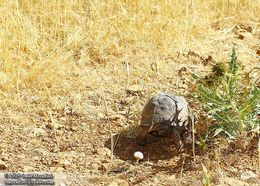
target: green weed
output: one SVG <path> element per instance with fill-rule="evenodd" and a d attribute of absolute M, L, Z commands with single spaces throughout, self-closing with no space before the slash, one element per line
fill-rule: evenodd
<path fill-rule="evenodd" d="M 260 107 L 259 103 L 260 93 L 259 89 L 252 83 L 249 80 L 245 81 L 242 79 L 238 73 L 239 66 L 237 62 L 237 57 L 234 47 L 233 49 L 231 59 L 228 63 L 228 67 L 229 68 L 225 69 L 225 65 L 220 63 L 214 66 L 211 74 L 206 76 L 205 78 L 200 78 L 199 83 L 198 94 L 198 98 L 204 109 L 213 120 L 213 124 L 209 126 L 208 131 L 210 132 L 214 131 L 213 136 L 216 136 L 222 134 L 231 138 L 235 136 L 240 133 L 242 133 L 246 130 L 254 130 L 259 129 L 259 119 L 257 119 L 257 115 Z"/>

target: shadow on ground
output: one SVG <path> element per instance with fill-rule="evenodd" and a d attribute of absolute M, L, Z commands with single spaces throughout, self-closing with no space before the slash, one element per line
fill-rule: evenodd
<path fill-rule="evenodd" d="M 160 137 L 149 135 L 147 137 L 146 145 L 142 146 L 137 145 L 135 138 L 129 137 L 125 134 L 122 134 L 114 136 L 114 141 L 117 141 L 116 146 L 113 153 L 118 158 L 127 162 L 133 162 L 130 164 L 135 164 L 135 160 L 133 154 L 137 151 L 141 151 L 144 155 L 144 159 L 141 163 L 142 165 L 150 167 L 151 174 L 155 174 L 160 172 L 169 173 L 169 174 L 185 172 L 185 171 L 193 169 L 192 163 L 192 159 L 191 150 L 187 149 L 181 152 L 177 150 L 172 139 Z M 110 138 L 106 141 L 105 146 L 111 150 L 111 140 Z"/>
<path fill-rule="evenodd" d="M 134 137 L 129 137 L 124 133 L 122 133 L 115 136 L 113 141 L 115 141 L 116 145 L 114 149 L 114 155 L 121 159 L 122 160 L 134 160 L 134 155 L 133 157 L 134 152 L 139 151 L 141 151 L 144 155 L 144 161 L 158 162 L 156 161 L 161 160 L 171 159 L 179 155 L 188 151 L 187 149 L 183 152 L 179 152 L 176 148 L 176 147 L 172 139 L 168 138 L 166 138 L 150 135 L 147 136 L 146 143 L 145 145 L 137 145 L 136 141 Z M 104 143 L 107 148 L 111 149 L 111 140 L 110 138 Z"/>

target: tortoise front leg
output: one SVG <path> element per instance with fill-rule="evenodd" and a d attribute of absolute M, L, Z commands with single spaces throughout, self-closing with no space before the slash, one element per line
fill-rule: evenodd
<path fill-rule="evenodd" d="M 184 145 L 183 144 L 181 136 L 179 131 L 177 130 L 173 130 L 172 133 L 171 137 L 172 137 L 176 146 L 179 151 L 181 151 L 182 150 Z"/>
<path fill-rule="evenodd" d="M 184 144 L 184 145 L 186 148 L 190 148 L 192 145 L 192 133 L 191 135 L 189 131 L 185 131 L 182 135 L 181 138 L 182 136 L 182 140 Z"/>

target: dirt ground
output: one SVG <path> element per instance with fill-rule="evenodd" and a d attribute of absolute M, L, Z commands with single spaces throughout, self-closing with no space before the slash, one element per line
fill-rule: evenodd
<path fill-rule="evenodd" d="M 190 149 L 179 152 L 171 140 L 152 136 L 148 138 L 149 143 L 145 146 L 137 146 L 134 138 L 138 127 L 142 109 L 147 100 L 154 94 L 160 92 L 170 92 L 177 95 L 185 96 L 198 117 L 197 129 L 204 129 L 208 125 L 205 113 L 199 112 L 200 104 L 193 102 L 194 90 L 196 83 L 192 77 L 192 73 L 202 76 L 210 72 L 212 66 L 218 62 L 227 62 L 230 58 L 232 47 L 236 49 L 240 66 L 239 73 L 243 75 L 247 74 L 254 83 L 259 87 L 260 41 L 260 30 L 259 23 L 243 22 L 223 27 L 216 24 L 213 31 L 197 38 L 190 39 L 188 43 L 172 43 L 171 49 L 162 51 L 158 50 L 145 51 L 138 48 L 131 49 L 131 56 L 124 61 L 122 56 L 115 66 L 112 60 L 106 61 L 106 55 L 101 55 L 101 51 L 92 47 L 92 57 L 97 62 L 92 64 L 86 64 L 80 61 L 85 48 L 76 48 L 73 52 L 73 60 L 77 61 L 69 70 L 64 66 L 54 65 L 53 76 L 48 76 L 40 67 L 33 72 L 35 77 L 38 73 L 37 80 L 29 76 L 24 79 L 29 85 L 17 82 L 13 88 L 6 88 L 1 83 L 1 88 L 0 159 L 0 169 L 1 173 L 10 172 L 49 172 L 54 173 L 56 180 L 56 185 L 108 185 L 112 186 L 143 185 L 189 185 L 196 186 L 203 185 L 203 181 L 208 175 L 211 185 L 226 185 L 230 186 L 249 185 L 260 185 L 260 161 L 258 145 L 258 136 L 253 133 L 248 133 L 231 142 L 221 139 L 216 140 L 215 144 L 211 143 L 205 151 L 196 147 L 196 154 L 194 158 Z M 143 152 L 145 158 L 137 163 L 132 154 L 137 151 Z M 250 171 L 256 175 L 251 178 L 240 176 Z M 50 83 L 58 74 L 61 79 L 55 84 Z M 119 57 L 121 50 L 115 50 Z M 197 139 L 203 134 L 197 133 Z M 207 169 L 207 174 L 203 170 L 203 166 Z M 44 76 L 44 85 L 41 80 Z"/>

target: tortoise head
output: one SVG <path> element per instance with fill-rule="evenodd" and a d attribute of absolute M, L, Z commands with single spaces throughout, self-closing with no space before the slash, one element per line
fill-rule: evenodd
<path fill-rule="evenodd" d="M 150 120 L 150 122 L 155 123 L 162 123 L 167 121 L 171 119 L 176 110 L 176 104 L 174 101 L 174 100 L 167 96 L 163 95 L 155 95 L 155 96 L 150 99 L 150 100 L 146 105 L 143 111 L 142 118 L 142 120 Z M 144 121 L 147 122 L 149 121 Z"/>

